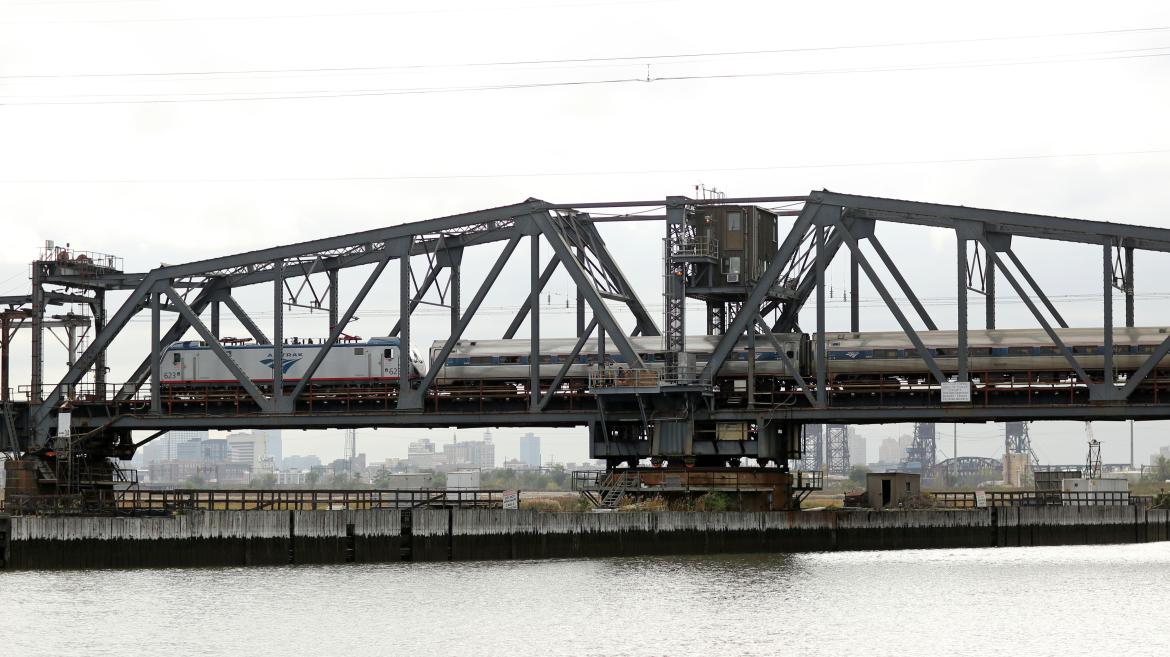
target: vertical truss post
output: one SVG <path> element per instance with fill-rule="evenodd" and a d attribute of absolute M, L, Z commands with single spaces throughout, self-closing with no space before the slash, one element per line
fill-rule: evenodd
<path fill-rule="evenodd" d="M 823 406 L 827 405 L 826 335 L 825 269 L 826 265 L 825 250 L 825 227 L 818 223 L 813 226 L 815 233 L 815 249 L 816 301 L 816 320 L 817 328 L 816 351 L 817 394 L 818 405 Z"/>
<path fill-rule="evenodd" d="M 685 300 L 685 264 L 674 261 L 675 250 L 682 241 L 686 225 L 687 198 L 679 196 L 671 196 L 666 198 L 666 235 L 664 250 L 665 275 L 664 290 L 664 329 L 666 357 L 666 379 L 677 380 L 680 361 L 685 350 Z"/>
<path fill-rule="evenodd" d="M 996 261 L 989 249 L 986 249 L 985 276 L 984 288 L 986 321 L 986 330 L 994 330 L 996 327 L 996 295 L 995 282 L 996 276 L 995 272 L 996 266 Z"/>
<path fill-rule="evenodd" d="M 90 306 L 94 324 L 93 334 L 94 338 L 104 330 L 106 322 L 105 290 L 96 290 Z M 106 399 L 107 369 L 107 355 L 103 350 L 95 360 L 94 369 L 95 394 L 97 399 L 102 400 Z"/>
<path fill-rule="evenodd" d="M 1125 268 L 1124 277 L 1125 310 L 1126 316 L 1126 326 L 1131 328 L 1135 326 L 1135 309 L 1134 302 L 1135 298 L 1134 277 L 1134 247 L 1127 245 L 1124 249 Z"/>
<path fill-rule="evenodd" d="M 860 285 L 859 266 L 856 256 L 851 254 L 850 261 L 850 320 L 851 332 L 855 333 L 860 331 L 859 304 L 859 289 Z"/>
<path fill-rule="evenodd" d="M 41 274 L 44 265 L 37 261 L 33 266 L 31 298 L 31 371 L 30 378 L 31 388 L 29 398 L 31 402 L 39 402 L 45 399 L 43 391 L 44 379 L 44 322 L 46 310 L 45 296 L 41 281 Z"/>
<path fill-rule="evenodd" d="M 1106 238 L 1103 244 L 1103 340 L 1102 344 L 1103 356 L 1103 383 L 1110 386 L 1114 386 L 1113 365 L 1113 269 L 1112 256 L 1113 248 L 1112 239 Z"/>
<path fill-rule="evenodd" d="M 412 394 L 409 377 L 409 366 L 411 350 L 411 271 L 409 245 L 399 259 L 399 386 L 398 408 L 421 408 L 421 398 Z M 433 364 L 432 368 L 439 368 L 444 359 Z"/>
<path fill-rule="evenodd" d="M 967 278 L 968 274 L 967 249 L 967 239 L 956 230 L 957 245 L 957 300 L 956 304 L 957 312 L 957 354 L 958 366 L 957 381 L 962 382 L 969 381 L 968 362 L 968 299 Z"/>
<path fill-rule="evenodd" d="M 215 301 L 211 303 L 210 312 L 210 328 L 212 335 L 218 339 L 221 337 L 220 322 L 220 301 Z"/>
<path fill-rule="evenodd" d="M 151 291 L 150 297 L 151 319 L 151 333 L 150 378 L 151 394 L 150 407 L 152 415 L 159 415 L 161 411 L 161 347 L 160 343 L 161 335 L 160 293 L 157 288 Z"/>
<path fill-rule="evenodd" d="M 585 333 L 586 319 L 585 321 L 586 314 L 585 310 L 586 306 L 586 300 L 580 288 L 578 286 L 576 297 L 576 315 L 577 335 L 579 337 Z M 576 251 L 578 261 L 584 261 L 584 251 L 583 247 L 577 247 Z"/>
<path fill-rule="evenodd" d="M 336 269 L 330 269 L 326 271 L 329 289 L 328 297 L 329 329 L 331 333 L 338 324 L 339 304 L 339 285 L 338 287 L 339 271 Z"/>
<path fill-rule="evenodd" d="M 454 331 L 458 325 L 461 317 L 461 262 L 453 262 L 449 269 L 450 321 L 451 330 Z"/>
<path fill-rule="evenodd" d="M 283 260 L 273 261 L 273 300 L 274 306 L 272 347 L 273 345 L 272 366 L 272 409 L 278 408 L 282 405 L 284 373 L 283 362 L 284 330 L 283 321 L 284 299 L 283 301 L 284 283 Z"/>
<path fill-rule="evenodd" d="M 530 291 L 528 303 L 529 307 L 530 326 L 529 385 L 530 407 L 532 411 L 539 411 L 540 391 L 540 310 L 539 298 L 542 288 L 540 260 L 540 233 L 533 233 L 530 237 Z"/>

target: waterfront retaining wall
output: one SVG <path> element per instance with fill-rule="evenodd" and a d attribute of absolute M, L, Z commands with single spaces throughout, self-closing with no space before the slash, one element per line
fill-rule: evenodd
<path fill-rule="evenodd" d="M 0 566 L 11 568 L 82 568 L 240 565 L 322 563 L 554 558 L 598 556 L 976 547 L 1127 543 L 1170 540 L 1170 511 L 1122 507 L 1023 507 L 944 511 L 679 512 L 545 513 L 527 510 L 441 509 L 335 511 L 194 511 L 164 518 L 0 516 Z"/>

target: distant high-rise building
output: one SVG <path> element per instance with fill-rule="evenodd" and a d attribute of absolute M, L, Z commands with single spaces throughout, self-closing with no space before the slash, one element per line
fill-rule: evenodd
<path fill-rule="evenodd" d="M 147 444 L 143 450 L 146 463 L 181 460 L 179 453 L 179 446 L 193 441 L 197 442 L 208 438 L 208 431 L 170 431 Z"/>
<path fill-rule="evenodd" d="M 408 455 L 407 462 L 409 468 L 418 469 L 431 469 L 435 467 L 436 463 L 436 459 L 435 444 L 429 439 L 424 438 L 411 442 L 408 446 Z"/>
<path fill-rule="evenodd" d="M 878 455 L 878 459 L 879 463 L 888 464 L 896 464 L 901 461 L 905 453 L 905 449 L 895 438 L 885 438 L 879 446 Z"/>
<path fill-rule="evenodd" d="M 531 467 L 539 467 L 541 464 L 541 454 L 540 437 L 532 433 L 527 433 L 520 438 L 520 461 Z"/>
<path fill-rule="evenodd" d="M 258 469 L 261 459 L 267 456 L 266 443 L 267 436 L 263 433 L 234 433 L 227 436 L 228 463 L 247 465 L 254 470 Z"/>
<path fill-rule="evenodd" d="M 442 463 L 446 466 L 456 468 L 470 468 L 489 469 L 495 467 L 495 447 L 488 433 L 485 441 L 467 441 L 444 444 L 442 452 Z"/>
<path fill-rule="evenodd" d="M 282 435 L 280 429 L 269 429 L 267 430 L 254 430 L 253 433 L 258 434 L 263 434 L 265 438 L 266 449 L 265 454 L 273 459 L 274 464 L 278 469 L 283 466 L 282 449 Z"/>
<path fill-rule="evenodd" d="M 848 430 L 848 438 L 850 461 L 850 466 L 864 466 L 867 462 L 867 438 L 859 433 L 856 426 L 850 426 Z"/>

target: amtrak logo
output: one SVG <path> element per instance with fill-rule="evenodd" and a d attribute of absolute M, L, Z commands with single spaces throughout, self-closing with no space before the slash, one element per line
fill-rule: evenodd
<path fill-rule="evenodd" d="M 851 351 L 846 353 L 846 356 L 851 359 L 855 359 L 859 357 L 860 356 L 860 352 L 856 351 Z"/>
<path fill-rule="evenodd" d="M 282 372 L 287 373 L 290 368 L 302 358 L 299 355 L 294 357 L 284 357 L 282 360 Z M 272 368 L 274 363 L 274 358 L 270 356 L 258 361 L 262 364 Z"/>

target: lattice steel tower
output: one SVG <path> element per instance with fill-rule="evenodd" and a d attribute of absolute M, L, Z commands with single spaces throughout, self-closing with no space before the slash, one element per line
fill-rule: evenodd
<path fill-rule="evenodd" d="M 814 425 L 804 425 L 801 440 L 801 451 L 802 457 L 799 469 L 806 471 L 815 471 L 823 469 L 823 433 L 824 425 L 818 424 Z"/>
<path fill-rule="evenodd" d="M 827 474 L 848 476 L 850 468 L 850 455 L 848 441 L 847 425 L 825 425 L 825 459 L 826 463 L 825 470 Z"/>

